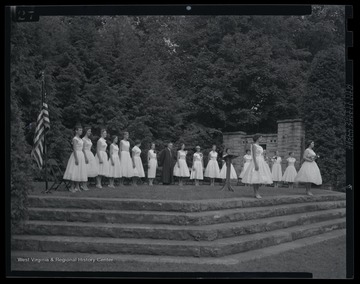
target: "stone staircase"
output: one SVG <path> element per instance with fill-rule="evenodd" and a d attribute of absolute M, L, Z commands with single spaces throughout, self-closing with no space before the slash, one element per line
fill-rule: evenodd
<path fill-rule="evenodd" d="M 267 197 L 262 199 L 242 198 L 182 201 L 131 199 L 108 198 L 45 196 L 35 195 L 29 196 L 29 218 L 22 231 L 12 237 L 12 251 L 23 251 L 105 254 L 151 256 L 169 256 L 181 258 L 214 258 L 223 257 L 277 245 L 334 231 L 344 229 L 346 222 L 345 215 L 346 209 L 345 194 L 322 194 L 313 196 L 289 196 Z"/>

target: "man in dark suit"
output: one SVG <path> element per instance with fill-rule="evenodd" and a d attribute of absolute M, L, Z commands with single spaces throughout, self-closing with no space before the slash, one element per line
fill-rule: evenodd
<path fill-rule="evenodd" d="M 174 144 L 170 142 L 165 149 L 162 150 L 159 155 L 159 166 L 162 166 L 162 182 L 164 185 L 168 185 L 172 183 L 173 179 L 173 170 L 175 163 L 175 155 L 172 151 L 173 145 Z"/>

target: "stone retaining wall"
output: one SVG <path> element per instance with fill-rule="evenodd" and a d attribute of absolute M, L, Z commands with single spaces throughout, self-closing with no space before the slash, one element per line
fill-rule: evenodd
<path fill-rule="evenodd" d="M 297 161 L 295 167 L 299 170 L 302 155 L 305 148 L 305 131 L 304 124 L 302 119 L 290 119 L 286 120 L 281 120 L 277 121 L 278 125 L 278 129 L 277 133 L 269 134 L 261 134 L 263 138 L 260 145 L 267 149 L 266 150 L 269 158 L 274 155 L 274 151 L 278 150 L 279 154 L 282 158 L 282 167 L 284 172 L 287 166 L 286 160 L 289 156 L 289 152 L 294 152 Z M 245 155 L 247 149 L 250 149 L 251 144 L 253 141 L 253 134 L 248 134 L 239 130 L 238 132 L 227 132 L 223 133 L 223 143 L 226 148 L 230 148 L 235 155 L 239 155 L 239 158 L 233 159 L 233 164 L 238 174 L 240 174 L 243 161 L 242 157 Z"/>

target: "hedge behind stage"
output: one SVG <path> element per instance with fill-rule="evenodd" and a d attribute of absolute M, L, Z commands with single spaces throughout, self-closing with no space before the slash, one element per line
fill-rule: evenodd
<path fill-rule="evenodd" d="M 22 113 L 15 98 L 11 98 L 11 174 L 11 178 L 10 182 L 11 186 L 11 226 L 13 230 L 20 225 L 22 220 L 27 219 L 27 199 L 28 193 L 32 188 L 32 183 L 33 177 L 32 173 L 33 169 L 33 164 L 30 155 L 31 147 L 25 142 L 24 128 L 24 124 L 22 121 Z"/>
<path fill-rule="evenodd" d="M 324 51 L 318 52 L 312 63 L 308 84 L 307 92 L 303 99 L 303 105 L 306 140 L 314 140 L 315 144 L 314 151 L 321 157 L 316 161 L 319 167 L 323 178 L 323 183 L 331 184 L 334 189 L 339 190 L 343 190 L 346 183 L 346 160 L 345 137 L 346 132 L 345 123 L 345 75 L 344 71 L 345 65 L 345 50 L 341 47 L 335 46 Z"/>

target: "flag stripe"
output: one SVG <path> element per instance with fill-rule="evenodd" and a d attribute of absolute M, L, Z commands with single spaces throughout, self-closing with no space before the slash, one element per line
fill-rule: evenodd
<path fill-rule="evenodd" d="M 39 167 L 41 168 L 43 163 L 42 157 L 39 149 L 37 148 L 33 153 L 33 155 Z"/>
<path fill-rule="evenodd" d="M 37 164 L 40 169 L 43 167 L 43 161 L 44 147 L 47 145 L 44 145 L 44 137 L 45 133 L 49 128 L 50 130 L 50 121 L 49 117 L 48 106 L 47 104 L 43 102 L 42 108 L 37 118 L 37 125 L 35 131 L 33 149 L 31 154 L 35 160 Z"/>
<path fill-rule="evenodd" d="M 42 157 L 40 151 L 40 150 L 38 147 L 36 150 L 32 151 L 32 155 L 37 163 L 39 167 L 40 168 L 41 168 L 43 163 Z"/>
<path fill-rule="evenodd" d="M 39 131 L 35 132 L 34 145 L 35 147 L 36 145 L 40 140 L 40 139 L 43 134 L 44 130 L 43 126 Z"/>

